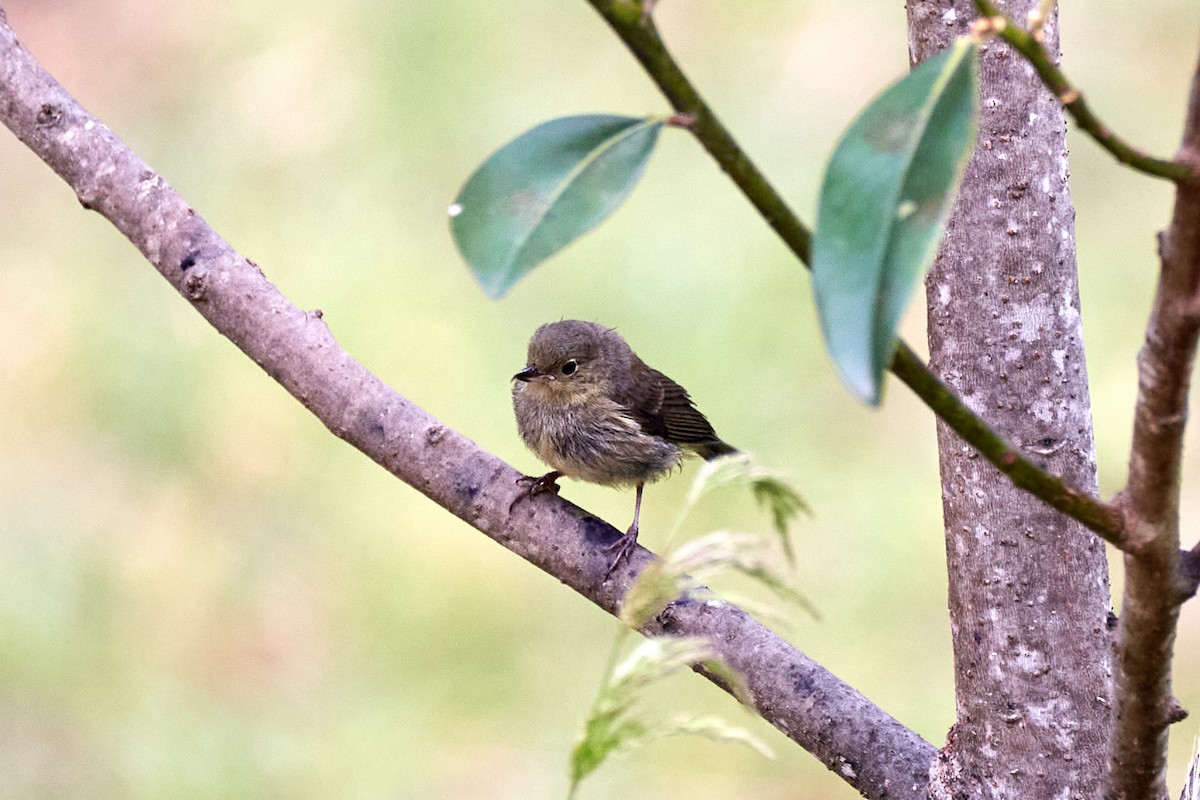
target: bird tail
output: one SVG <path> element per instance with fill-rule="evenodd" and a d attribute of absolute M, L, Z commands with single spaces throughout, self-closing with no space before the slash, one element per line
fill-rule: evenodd
<path fill-rule="evenodd" d="M 707 461 L 723 456 L 737 453 L 741 451 L 718 439 L 710 441 L 700 444 L 693 447 L 694 451 L 700 456 Z"/>

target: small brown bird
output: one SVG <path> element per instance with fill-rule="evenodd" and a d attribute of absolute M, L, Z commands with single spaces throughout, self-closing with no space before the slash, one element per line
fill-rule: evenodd
<path fill-rule="evenodd" d="M 643 485 L 668 475 L 688 450 L 708 460 L 738 451 L 720 439 L 702 413 L 696 409 L 686 390 L 661 372 L 647 366 L 615 330 L 593 322 L 566 320 L 542 325 L 534 333 L 528 345 L 527 366 L 513 377 L 513 401 L 519 432 L 528 447 L 553 470 L 540 477 L 521 479 L 530 484 L 529 490 L 514 501 L 548 491 L 558 493 L 557 478 L 566 476 L 608 486 L 637 486 L 632 526 L 609 549 L 615 552 L 608 574 L 636 547 Z"/>

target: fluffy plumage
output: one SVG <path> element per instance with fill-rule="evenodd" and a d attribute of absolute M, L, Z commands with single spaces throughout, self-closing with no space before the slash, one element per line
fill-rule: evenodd
<path fill-rule="evenodd" d="M 554 470 L 531 483 L 528 495 L 557 490 L 556 478 L 566 476 L 609 486 L 633 485 L 637 487 L 633 525 L 614 547 L 618 551 L 610 572 L 635 545 L 643 485 L 668 475 L 688 450 L 708 459 L 737 451 L 719 438 L 703 414 L 697 410 L 685 389 L 662 373 L 646 365 L 615 330 L 592 322 L 567 320 L 541 325 L 529 341 L 527 367 L 514 375 L 513 400 L 520 435 L 533 452 Z"/>

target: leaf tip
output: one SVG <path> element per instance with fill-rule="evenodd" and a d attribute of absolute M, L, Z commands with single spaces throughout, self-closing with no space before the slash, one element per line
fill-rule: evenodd
<path fill-rule="evenodd" d="M 845 386 L 862 402 L 872 407 L 878 407 L 881 401 L 883 376 L 865 364 L 844 362 L 838 364 L 839 373 Z"/>
<path fill-rule="evenodd" d="M 490 300 L 496 301 L 502 299 L 511 289 L 514 283 L 507 281 L 487 280 L 483 274 L 478 270 L 472 269 L 473 273 L 475 277 L 486 297 Z"/>

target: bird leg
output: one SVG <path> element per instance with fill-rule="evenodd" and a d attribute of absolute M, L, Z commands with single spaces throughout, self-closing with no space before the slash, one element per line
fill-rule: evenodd
<path fill-rule="evenodd" d="M 616 553 L 605 575 L 606 581 L 623 560 L 627 559 L 637 546 L 638 528 L 638 523 L 644 483 L 639 483 L 636 488 L 635 510 L 632 524 L 626 533 L 605 549 L 610 552 Z"/>
<path fill-rule="evenodd" d="M 557 496 L 561 488 L 557 484 L 558 477 L 562 477 L 562 473 L 558 471 L 551 471 L 539 477 L 531 476 L 522 476 L 515 481 L 519 485 L 528 485 L 528 489 L 519 493 L 510 505 L 509 511 L 510 515 L 520 501 L 548 492 Z"/>

